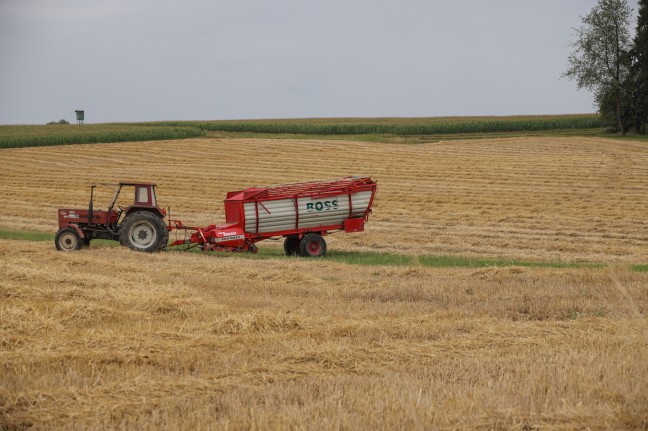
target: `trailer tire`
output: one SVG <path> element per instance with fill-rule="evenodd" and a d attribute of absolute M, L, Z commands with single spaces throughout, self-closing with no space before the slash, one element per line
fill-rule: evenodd
<path fill-rule="evenodd" d="M 165 246 L 168 240 L 168 231 L 162 219 L 153 213 L 145 211 L 138 211 L 128 215 L 123 221 L 120 227 L 119 235 L 119 239 L 122 246 L 126 246 L 135 251 L 146 252 L 153 252 L 158 251 Z"/>
<path fill-rule="evenodd" d="M 310 257 L 320 257 L 325 256 L 326 252 L 326 243 L 323 237 L 318 234 L 312 233 L 304 236 L 300 242 L 299 247 L 300 252 L 301 256 Z"/>
<path fill-rule="evenodd" d="M 299 238 L 295 237 L 286 237 L 284 241 L 284 251 L 287 256 L 296 256 L 300 255 L 300 242 Z"/>
<path fill-rule="evenodd" d="M 71 227 L 66 227 L 59 230 L 56 235 L 55 239 L 55 243 L 57 250 L 62 251 L 72 251 L 79 250 L 83 247 L 83 243 L 79 235 L 75 229 Z"/>

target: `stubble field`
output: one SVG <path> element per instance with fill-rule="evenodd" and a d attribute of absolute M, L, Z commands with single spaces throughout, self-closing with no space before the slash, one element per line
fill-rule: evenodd
<path fill-rule="evenodd" d="M 56 207 L 85 207 L 90 183 L 137 179 L 157 182 L 160 203 L 189 224 L 206 225 L 224 220 L 222 202 L 226 192 L 246 187 L 365 173 L 380 182 L 374 212 L 364 234 L 327 236 L 330 249 L 363 252 L 380 251 L 415 256 L 454 255 L 528 260 L 603 263 L 602 270 L 510 267 L 450 268 L 367 266 L 294 258 L 254 259 L 244 256 L 209 256 L 173 252 L 146 256 L 120 248 L 95 247 L 71 254 L 56 253 L 53 244 L 0 240 L 0 427 L 11 428 L 263 429 L 274 428 L 314 429 L 547 428 L 648 428 L 648 274 L 629 271 L 629 265 L 645 263 L 648 249 L 647 201 L 648 157 L 644 144 L 601 139 L 544 137 L 457 141 L 420 145 L 209 138 L 177 141 L 0 150 L 0 199 L 0 228 L 56 231 Z M 280 247 L 280 243 L 262 242 L 259 247 Z"/>

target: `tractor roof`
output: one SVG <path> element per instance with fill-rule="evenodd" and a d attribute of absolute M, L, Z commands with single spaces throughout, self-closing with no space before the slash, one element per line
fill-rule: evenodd
<path fill-rule="evenodd" d="M 134 182 L 120 181 L 119 184 L 121 186 L 156 186 L 156 184 L 155 183 L 147 182 Z"/>

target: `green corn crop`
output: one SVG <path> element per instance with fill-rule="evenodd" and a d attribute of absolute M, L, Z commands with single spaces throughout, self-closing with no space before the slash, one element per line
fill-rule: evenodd
<path fill-rule="evenodd" d="M 181 127 L 162 126 L 164 127 L 137 126 L 118 124 L 109 125 L 85 125 L 81 126 L 73 125 L 21 126 L 0 126 L 0 148 L 10 148 L 59 145 L 101 143 L 138 141 L 184 139 L 206 135 L 204 130 L 187 126 Z"/>
<path fill-rule="evenodd" d="M 421 118 L 351 118 L 263 120 L 209 121 L 194 122 L 190 121 L 136 123 L 117 123 L 88 125 L 0 126 L 0 148 L 137 141 L 184 139 L 204 136 L 209 132 L 320 135 L 394 135 L 399 136 L 495 133 L 598 129 L 605 126 L 597 115 L 585 115 L 537 116 L 493 117 L 443 117 Z"/>

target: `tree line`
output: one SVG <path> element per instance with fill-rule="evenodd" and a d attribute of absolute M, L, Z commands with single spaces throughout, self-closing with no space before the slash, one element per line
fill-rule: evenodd
<path fill-rule="evenodd" d="M 648 134 L 648 0 L 640 0 L 635 34 L 632 38 L 630 29 L 633 11 L 626 0 L 599 0 L 589 14 L 582 18 L 582 26 L 576 29 L 576 40 L 570 44 L 574 50 L 569 57 L 569 66 L 564 76 L 577 82 L 578 87 L 587 89 L 593 92 L 600 115 L 616 128 L 617 133 L 624 135 L 627 131 Z"/>

